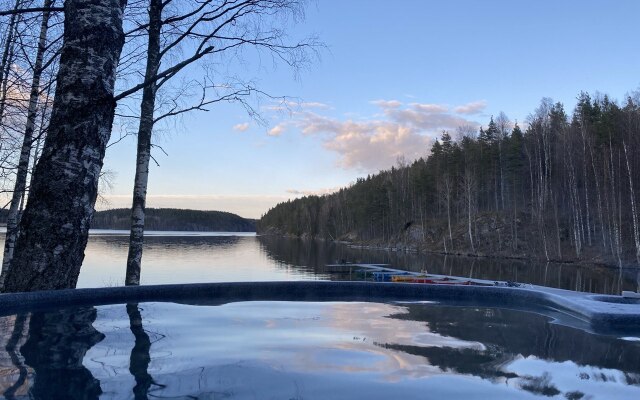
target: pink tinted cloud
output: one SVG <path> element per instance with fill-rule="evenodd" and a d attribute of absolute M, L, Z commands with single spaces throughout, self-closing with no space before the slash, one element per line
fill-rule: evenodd
<path fill-rule="evenodd" d="M 348 119 L 346 120 L 319 114 L 310 110 L 293 113 L 293 120 L 289 122 L 290 128 L 297 128 L 305 136 L 319 135 L 323 139 L 323 147 L 339 155 L 338 166 L 345 168 L 372 172 L 391 167 L 401 156 L 410 161 L 427 155 L 434 137 L 438 137 L 443 130 L 453 131 L 460 126 L 479 126 L 476 122 L 467 119 L 451 112 L 448 106 L 439 104 L 415 103 L 405 104 L 397 100 L 376 100 L 371 102 L 381 109 L 381 113 L 377 117 L 361 120 Z M 273 128 L 269 133 L 272 137 L 280 135 L 284 129 L 283 123 Z"/>
<path fill-rule="evenodd" d="M 470 115 L 477 114 L 481 112 L 486 108 L 487 104 L 485 100 L 478 100 L 480 101 L 471 102 L 454 108 L 454 112 L 461 114 Z"/>

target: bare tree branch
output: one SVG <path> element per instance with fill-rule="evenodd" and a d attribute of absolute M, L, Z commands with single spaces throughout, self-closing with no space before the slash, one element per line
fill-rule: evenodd
<path fill-rule="evenodd" d="M 33 8 L 26 8 L 20 9 L 4 10 L 0 11 L 0 16 L 18 15 L 23 14 L 33 13 L 50 12 L 64 12 L 64 7 L 35 7 Z"/>

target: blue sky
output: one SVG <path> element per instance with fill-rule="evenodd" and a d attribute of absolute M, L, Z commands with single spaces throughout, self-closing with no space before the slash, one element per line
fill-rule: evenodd
<path fill-rule="evenodd" d="M 244 65 L 228 67 L 242 75 L 252 77 L 266 92 L 290 96 L 299 102 L 280 112 L 277 105 L 265 100 L 256 105 L 270 125 L 265 127 L 252 121 L 241 106 L 230 104 L 218 105 L 209 112 L 190 114 L 174 127 L 165 127 L 155 139 L 169 155 L 157 150 L 154 155 L 161 166 L 151 168 L 148 206 L 226 210 L 248 217 L 258 217 L 277 202 L 307 193 L 323 193 L 354 181 L 357 177 L 391 166 L 400 154 L 408 160 L 428 154 L 430 141 L 444 129 L 453 130 L 460 124 L 476 126 L 486 124 L 491 116 L 503 111 L 513 120 L 523 121 L 544 96 L 563 103 L 570 112 L 580 91 L 602 92 L 618 99 L 640 86 L 640 38 L 637 27 L 640 0 L 614 1 L 557 0 L 519 1 L 510 0 L 460 1 L 317 0 L 308 5 L 304 22 L 288 27 L 292 40 L 315 34 L 326 44 L 319 59 L 296 75 L 288 68 L 248 53 Z M 109 207 L 128 206 L 133 181 L 135 138 L 128 138 L 108 149 L 104 167 L 115 172 L 114 187 L 105 194 Z"/>

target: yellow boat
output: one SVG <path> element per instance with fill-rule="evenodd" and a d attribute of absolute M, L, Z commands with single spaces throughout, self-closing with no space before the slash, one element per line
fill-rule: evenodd
<path fill-rule="evenodd" d="M 392 282 L 413 282 L 416 278 L 420 278 L 424 279 L 429 278 L 428 276 L 420 275 L 394 275 L 390 278 Z"/>

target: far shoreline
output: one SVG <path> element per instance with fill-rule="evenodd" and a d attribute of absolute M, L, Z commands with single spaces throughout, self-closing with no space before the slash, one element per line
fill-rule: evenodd
<path fill-rule="evenodd" d="M 635 270 L 640 271 L 640 267 L 630 264 L 616 265 L 618 264 L 602 261 L 561 259 L 563 260 L 538 258 L 524 255 L 510 255 L 494 254 L 490 255 L 484 254 L 456 252 L 448 252 L 405 246 L 378 245 L 364 242 L 354 242 L 316 237 L 306 237 L 268 232 L 256 233 L 256 236 L 271 236 L 297 240 L 315 240 L 340 244 L 353 248 L 387 252 L 392 253 L 430 254 L 442 256 L 447 256 L 472 259 L 509 260 L 513 260 L 537 263 L 544 263 L 560 265 L 574 265 L 582 267 L 590 267 L 614 269 Z"/>

